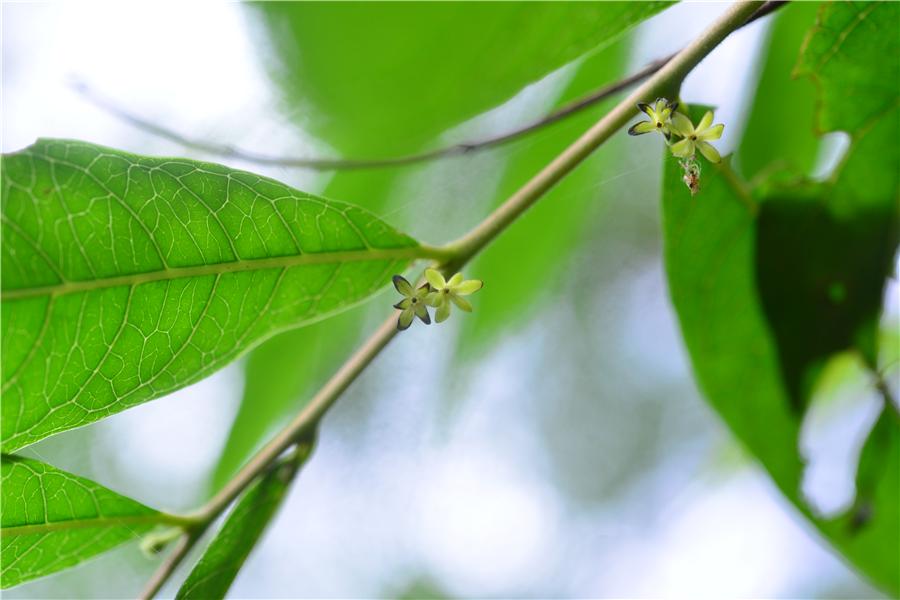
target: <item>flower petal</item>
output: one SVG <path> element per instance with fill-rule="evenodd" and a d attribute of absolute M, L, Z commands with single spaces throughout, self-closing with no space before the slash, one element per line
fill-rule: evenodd
<path fill-rule="evenodd" d="M 670 148 L 673 155 L 684 158 L 691 157 L 694 153 L 694 142 L 688 138 L 685 138 L 680 141 L 673 144 Z"/>
<path fill-rule="evenodd" d="M 463 296 L 471 294 L 479 290 L 483 287 L 483 281 L 479 280 L 468 280 L 461 283 L 454 288 L 455 294 Z"/>
<path fill-rule="evenodd" d="M 458 285 L 463 281 L 463 274 L 458 272 L 451 277 L 447 282 L 447 287 L 453 288 Z"/>
<path fill-rule="evenodd" d="M 473 308 L 469 302 L 463 298 L 455 294 L 451 294 L 451 299 L 459 308 L 467 312 L 472 312 Z"/>
<path fill-rule="evenodd" d="M 435 307 L 439 307 L 444 303 L 445 299 L 445 295 L 440 292 L 435 291 L 428 294 L 425 299 L 426 303 L 431 306 Z"/>
<path fill-rule="evenodd" d="M 421 304 L 416 307 L 415 311 L 415 315 L 423 322 L 427 325 L 431 323 L 431 319 L 428 311 L 426 305 Z"/>
<path fill-rule="evenodd" d="M 677 101 L 673 101 L 668 104 L 668 110 L 672 113 L 676 112 L 678 108 L 680 103 Z"/>
<path fill-rule="evenodd" d="M 649 103 L 638 103 L 637 108 L 648 116 L 653 118 L 653 110 Z"/>
<path fill-rule="evenodd" d="M 437 309 L 435 313 L 435 321 L 439 323 L 445 321 L 450 316 L 451 306 L 450 302 L 443 302 Z"/>
<path fill-rule="evenodd" d="M 718 124 L 708 128 L 697 134 L 698 140 L 706 141 L 715 140 L 721 138 L 724 128 L 724 124 Z"/>
<path fill-rule="evenodd" d="M 685 137 L 693 134 L 694 130 L 693 125 L 688 117 L 682 113 L 676 111 L 671 118 L 671 129 L 678 134 Z"/>
<path fill-rule="evenodd" d="M 398 292 L 405 296 L 409 296 L 413 294 L 413 287 L 405 278 L 400 275 L 395 275 L 391 278 L 393 283 Z"/>
<path fill-rule="evenodd" d="M 424 283 L 418 288 L 414 291 L 414 296 L 420 299 L 424 299 L 431 293 L 431 289 L 427 283 Z"/>
<path fill-rule="evenodd" d="M 718 163 L 721 161 L 721 157 L 718 151 L 709 143 L 704 141 L 697 142 L 697 148 L 701 153 L 705 157 L 712 163 Z"/>
<path fill-rule="evenodd" d="M 401 312 L 401 313 L 398 319 L 398 330 L 406 330 L 411 324 L 413 320 L 414 316 L 413 310 L 409 309 Z"/>
<path fill-rule="evenodd" d="M 436 289 L 440 289 L 446 286 L 446 282 L 444 278 L 438 270 L 430 268 L 425 270 L 425 277 L 428 282 L 432 287 Z"/>
<path fill-rule="evenodd" d="M 654 108 L 656 115 L 659 116 L 665 109 L 668 104 L 668 100 L 664 98 L 657 98 Z"/>
<path fill-rule="evenodd" d="M 407 308 L 411 305 L 411 301 L 410 298 L 406 298 L 393 305 L 393 307 L 398 309 L 403 310 Z"/>
<path fill-rule="evenodd" d="M 713 111 L 707 111 L 701 119 L 696 128 L 695 131 L 699 132 L 708 129 L 712 123 L 713 119 Z"/>
<path fill-rule="evenodd" d="M 628 134 L 634 136 L 645 134 L 655 130 L 656 128 L 654 123 L 650 121 L 642 121 L 635 124 L 628 129 Z"/>

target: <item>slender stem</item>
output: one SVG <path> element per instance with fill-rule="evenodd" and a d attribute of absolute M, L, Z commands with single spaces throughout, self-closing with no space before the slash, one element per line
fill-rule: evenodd
<path fill-rule="evenodd" d="M 571 171 L 595 149 L 634 115 L 636 102 L 652 97 L 661 89 L 678 82 L 723 39 L 748 18 L 761 2 L 741 2 L 734 5 L 698 39 L 687 47 L 654 76 L 615 108 L 468 234 L 449 246 L 453 257 L 443 263 L 443 269 L 451 270 L 460 268 L 565 175 Z M 310 433 L 335 401 L 396 335 L 396 316 L 392 315 L 376 331 L 341 367 L 295 418 L 248 462 L 198 513 L 199 518 L 212 518 L 232 501 L 246 485 L 301 436 Z"/>
<path fill-rule="evenodd" d="M 438 265 L 446 271 L 459 269 L 469 261 L 555 184 L 570 172 L 635 114 L 637 102 L 654 97 L 663 90 L 678 87 L 686 74 L 719 44 L 728 34 L 742 25 L 764 3 L 759 1 L 735 3 L 701 35 L 584 134 L 469 233 L 441 250 L 449 258 Z M 337 371 L 293 420 L 272 439 L 206 504 L 187 518 L 202 524 L 188 534 L 154 576 L 144 593 L 144 598 L 152 597 L 179 564 L 202 531 L 249 485 L 290 447 L 315 432 L 321 419 L 340 396 L 391 341 L 397 333 L 396 314 L 392 314 L 375 332 Z"/>
<path fill-rule="evenodd" d="M 180 538 L 174 550 L 169 554 L 164 562 L 160 566 L 146 585 L 139 596 L 140 600 L 149 600 L 153 598 L 173 573 L 196 543 L 202 534 L 202 531 L 192 531 L 186 533 Z"/>
<path fill-rule="evenodd" d="M 679 53 L 674 53 L 653 61 L 640 70 L 621 79 L 603 86 L 563 106 L 533 122 L 502 134 L 478 140 L 453 144 L 428 151 L 386 158 L 308 158 L 265 155 L 224 144 L 219 144 L 189 137 L 130 111 L 101 94 L 82 81 L 75 82 L 72 87 L 93 104 L 129 124 L 151 134 L 199 151 L 225 157 L 259 164 L 327 171 L 332 170 L 352 170 L 404 166 L 454 156 L 464 155 L 503 145 L 581 112 L 618 93 L 643 81 L 660 70 Z M 787 4 L 787 0 L 769 0 L 739 26 L 745 26 Z"/>

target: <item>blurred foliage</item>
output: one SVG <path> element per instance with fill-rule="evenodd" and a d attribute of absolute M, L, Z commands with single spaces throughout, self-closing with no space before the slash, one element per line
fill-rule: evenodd
<path fill-rule="evenodd" d="M 348 154 L 384 156 L 415 150 L 446 129 L 507 100 L 524 87 L 588 52 L 611 43 L 620 33 L 667 6 L 667 2 L 543 3 L 264 3 L 251 5 L 263 16 L 274 52 L 273 79 L 281 85 L 290 108 L 303 114 L 304 127 Z"/>

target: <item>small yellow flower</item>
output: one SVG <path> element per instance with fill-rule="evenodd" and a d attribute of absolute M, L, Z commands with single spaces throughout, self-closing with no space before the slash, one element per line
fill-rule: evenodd
<path fill-rule="evenodd" d="M 484 283 L 480 280 L 468 280 L 464 281 L 462 273 L 457 273 L 446 281 L 439 271 L 430 268 L 425 270 L 425 277 L 432 289 L 427 298 L 427 303 L 436 308 L 435 317 L 435 322 L 443 322 L 449 317 L 451 309 L 451 302 L 456 305 L 462 310 L 469 312 L 473 310 L 471 304 L 462 297 L 472 294 L 482 288 Z"/>
<path fill-rule="evenodd" d="M 401 311 L 398 321 L 397 329 L 402 331 L 408 328 L 411 324 L 417 315 L 424 324 L 430 324 L 431 320 L 427 308 L 426 298 L 430 291 L 428 285 L 424 284 L 416 290 L 406 279 L 399 275 L 394 275 L 392 279 L 394 285 L 398 292 L 406 297 L 402 300 L 393 306 Z"/>
<path fill-rule="evenodd" d="M 671 148 L 673 155 L 684 158 L 689 158 L 694 156 L 697 150 L 711 162 L 718 163 L 722 159 L 719 153 L 708 141 L 719 139 L 722 135 L 724 128 L 723 124 L 712 125 L 713 117 L 713 111 L 707 111 L 695 129 L 689 118 L 681 113 L 676 113 L 672 116 L 671 125 L 671 131 L 684 138 L 673 144 Z"/>
<path fill-rule="evenodd" d="M 650 121 L 641 121 L 629 128 L 628 133 L 633 136 L 640 135 L 654 131 L 660 132 L 668 139 L 670 136 L 670 119 L 678 106 L 678 102 L 670 102 L 664 98 L 660 98 L 656 100 L 654 107 L 646 103 L 638 103 L 636 107 L 650 117 Z"/>

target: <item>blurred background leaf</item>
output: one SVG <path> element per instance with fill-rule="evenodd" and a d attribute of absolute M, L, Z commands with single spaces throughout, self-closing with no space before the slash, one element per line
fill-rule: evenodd
<path fill-rule="evenodd" d="M 820 2 L 790 2 L 772 16 L 772 25 L 768 30 L 761 75 L 751 105 L 749 116 L 736 160 L 742 173 L 749 180 L 766 169 L 786 169 L 798 176 L 811 174 L 821 142 L 816 132 L 814 112 L 809 109 L 814 103 L 815 86 L 809 78 L 794 76 L 799 50 L 817 16 Z"/>
<path fill-rule="evenodd" d="M 383 156 L 414 151 L 446 129 L 506 101 L 524 87 L 588 52 L 605 46 L 630 27 L 668 6 L 667 2 L 549 3 L 530 4 L 508 3 L 459 4 L 447 3 L 269 3 L 253 5 L 264 21 L 273 52 L 273 78 L 281 84 L 288 105 L 308 129 L 346 154 Z"/>

